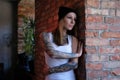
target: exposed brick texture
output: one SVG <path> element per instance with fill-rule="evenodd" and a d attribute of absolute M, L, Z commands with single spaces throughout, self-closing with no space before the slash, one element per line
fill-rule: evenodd
<path fill-rule="evenodd" d="M 86 54 L 87 52 L 86 61 L 86 66 L 87 80 L 120 80 L 120 76 L 119 78 L 120 72 L 120 36 L 120 10 L 119 12 L 120 7 L 117 6 L 120 6 L 120 1 L 118 0 L 86 0 L 86 4 L 85 8 L 86 14 L 86 32 L 85 30 L 86 36 L 85 35 L 86 41 Z"/>
<path fill-rule="evenodd" d="M 33 18 L 34 20 L 35 16 L 35 0 L 20 0 L 20 1 L 18 5 L 18 54 L 25 52 L 24 51 L 24 47 L 23 49 L 24 44 L 23 31 L 23 26 L 22 28 L 23 22 L 23 16 L 31 18 Z"/>
<path fill-rule="evenodd" d="M 65 6 L 77 8 L 80 12 L 81 20 L 81 24 L 79 25 L 84 26 L 81 28 L 83 32 L 80 37 L 83 37 L 85 44 L 86 58 L 85 56 L 86 66 L 85 65 L 86 71 L 86 80 L 115 80 L 119 80 L 120 78 L 120 25 L 120 1 L 118 0 L 84 0 L 86 1 L 80 0 L 54 0 L 56 1 L 48 0 L 43 0 L 45 1 L 40 0 L 36 0 L 35 4 L 36 6 L 36 49 L 35 72 L 36 76 L 35 77 L 36 79 L 34 80 L 44 80 L 45 76 L 45 68 L 44 70 L 45 64 L 44 55 L 43 53 L 42 44 L 40 40 L 40 33 L 45 30 L 50 31 L 51 31 L 56 28 L 58 16 L 57 15 L 58 10 L 59 6 L 63 5 Z M 80 63 L 81 65 L 85 63 L 84 62 L 81 58 L 81 61 L 83 61 L 83 63 Z M 83 80 L 85 80 L 85 78 L 83 79 L 82 79 L 83 77 L 80 79 Z M 81 70 L 84 69 L 82 66 Z M 85 33 L 84 31 L 85 29 Z"/>
<path fill-rule="evenodd" d="M 36 50 L 35 65 L 35 80 L 45 80 L 45 73 L 46 69 L 43 69 L 46 67 L 45 62 L 44 55 L 43 51 L 42 44 L 40 37 L 40 33 L 44 31 L 44 30 L 48 31 L 52 31 L 53 30 L 57 27 L 58 23 L 57 24 L 58 20 L 58 14 L 59 6 L 64 6 L 71 7 L 77 9 L 81 18 L 81 20 L 79 21 L 81 21 L 80 25 L 82 33 L 81 31 L 82 40 L 83 38 L 84 40 L 85 31 L 84 33 L 85 27 L 85 4 L 84 0 L 73 0 L 75 1 L 71 0 L 36 0 L 35 4 L 36 6 L 35 10 L 36 14 L 36 41 Z M 80 79 L 78 80 L 85 80 L 85 68 L 84 55 L 80 58 L 79 62 L 80 66 L 79 73 L 80 73 L 79 77 Z M 93 36 L 92 33 L 91 34 L 93 37 L 94 33 L 93 34 Z M 95 33 L 96 35 L 98 34 L 96 33 Z"/>

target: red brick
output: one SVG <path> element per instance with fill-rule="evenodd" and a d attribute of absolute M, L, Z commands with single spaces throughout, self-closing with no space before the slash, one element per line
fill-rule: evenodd
<path fill-rule="evenodd" d="M 85 34 L 86 44 L 86 53 L 88 54 L 86 59 L 87 63 L 86 64 L 87 76 L 87 80 L 119 80 L 120 72 L 120 70 L 118 68 L 120 65 L 120 55 L 119 57 L 120 50 L 119 45 L 120 47 L 120 28 L 119 23 L 120 25 L 120 17 L 119 19 L 120 10 L 119 12 L 120 6 L 120 1 L 118 0 L 98 0 L 98 4 L 100 5 L 93 4 L 96 2 L 92 0 L 88 0 L 85 2 L 87 2 L 85 10 L 86 12 L 86 30 Z M 99 67 L 98 71 L 99 69 L 100 71 L 98 72 L 96 71 L 97 69 L 96 64 L 100 64 L 95 62 L 100 62 L 102 66 L 103 65 L 101 71 Z M 104 71 L 105 70 L 109 70 L 105 72 L 107 72 L 107 75 L 105 76 L 100 75 L 100 72 Z M 98 18 L 98 16 L 103 18 Z M 96 17 L 97 15 L 97 19 Z"/>
<path fill-rule="evenodd" d="M 101 80 L 119 80 L 120 78 L 116 76 L 117 77 L 112 76 L 114 77 L 106 77 Z"/>
<path fill-rule="evenodd" d="M 111 46 L 120 46 L 120 40 L 111 40 L 110 43 Z"/>
<path fill-rule="evenodd" d="M 117 16 L 119 16 L 120 18 L 120 10 L 117 10 L 116 15 Z"/>
<path fill-rule="evenodd" d="M 87 5 L 91 7 L 99 8 L 100 4 L 99 0 L 87 0 Z"/>
<path fill-rule="evenodd" d="M 42 32 L 44 30 L 48 31 L 52 31 L 53 29 L 57 27 L 58 23 L 57 24 L 58 20 L 57 21 L 58 17 L 58 14 L 57 16 L 58 12 L 58 7 L 62 5 L 66 5 L 66 6 L 70 7 L 74 6 L 72 5 L 77 3 L 79 8 L 80 6 L 81 8 L 81 4 L 79 4 L 80 1 L 78 0 L 73 0 L 75 1 L 71 0 L 72 1 L 65 0 L 53 0 L 55 1 L 49 0 L 50 1 L 46 0 L 36 0 L 36 4 L 37 4 L 35 8 L 36 12 L 36 34 L 37 32 L 36 36 L 40 36 L 39 35 L 39 32 Z M 45 56 L 41 53 L 43 52 L 38 50 L 42 50 L 40 49 L 44 47 L 41 46 L 43 45 L 40 40 L 39 37 L 36 38 L 36 44 L 37 42 L 36 47 L 36 56 L 37 58 L 35 60 L 36 64 L 35 62 L 35 75 L 36 73 L 35 77 L 36 79 L 34 80 L 46 80 L 44 79 L 45 77 L 45 69 L 43 69 L 43 68 L 45 64 L 44 62 L 45 62 L 43 57 Z M 81 1 L 81 2 L 83 6 L 84 2 L 84 1 Z M 83 12 L 84 12 L 84 10 L 80 10 Z M 39 70 L 43 70 L 42 72 Z M 84 73 L 83 71 L 82 73 Z"/>
<path fill-rule="evenodd" d="M 104 64 L 104 68 L 107 69 L 112 69 L 120 67 L 120 61 L 108 61 L 110 62 L 105 62 Z"/>
<path fill-rule="evenodd" d="M 99 51 L 101 54 L 108 53 L 108 54 L 113 53 L 120 53 L 120 48 L 118 47 L 101 47 L 99 50 Z"/>
<path fill-rule="evenodd" d="M 120 31 L 120 25 L 119 24 L 115 24 L 113 25 L 109 25 L 109 30 L 112 31 Z"/>
<path fill-rule="evenodd" d="M 86 66 L 87 69 L 90 70 L 101 70 L 103 66 L 102 65 L 101 63 L 87 63 Z"/>
<path fill-rule="evenodd" d="M 98 32 L 88 31 L 86 31 L 86 37 L 98 37 Z"/>
<path fill-rule="evenodd" d="M 89 16 L 86 18 L 86 22 L 90 22 L 89 23 L 93 22 L 98 23 L 99 22 L 103 22 L 103 17 L 101 16 Z"/>
<path fill-rule="evenodd" d="M 120 18 L 118 17 L 106 17 L 105 19 L 105 23 L 112 24 L 119 24 L 120 22 Z"/>
<path fill-rule="evenodd" d="M 111 74 L 116 76 L 120 76 L 120 68 L 115 68 L 117 69 L 113 69 L 111 72 Z"/>
<path fill-rule="evenodd" d="M 101 9 L 97 8 L 99 9 L 93 8 L 87 8 L 86 11 L 87 14 L 98 15 L 109 15 L 109 10 L 105 9 Z"/>
<path fill-rule="evenodd" d="M 114 9 L 110 9 L 109 12 L 110 12 L 110 16 L 116 16 L 116 10 Z"/>
<path fill-rule="evenodd" d="M 58 20 L 58 16 L 56 16 L 58 15 L 54 16 L 54 20 Z"/>
<path fill-rule="evenodd" d="M 120 38 L 120 32 L 103 32 L 101 35 L 101 37 L 106 38 Z"/>
<path fill-rule="evenodd" d="M 97 53 L 97 51 L 95 47 L 86 47 L 85 49 L 88 55 L 89 54 L 93 54 Z"/>
<path fill-rule="evenodd" d="M 65 1 L 63 0 L 61 0 L 56 3 L 58 3 L 57 7 L 58 6 L 64 5 Z M 53 2 L 52 0 L 51 4 Z"/>
<path fill-rule="evenodd" d="M 118 77 L 112 77 L 108 80 L 119 80 L 120 78 Z"/>
<path fill-rule="evenodd" d="M 53 18 L 51 16 L 48 20 L 48 22 L 49 24 L 53 22 Z"/>
<path fill-rule="evenodd" d="M 102 11 L 103 10 L 92 8 L 87 8 L 86 11 L 87 14 L 96 14 L 100 15 Z"/>
<path fill-rule="evenodd" d="M 101 11 L 102 15 L 109 15 L 109 10 L 107 9 L 102 9 L 102 13 Z"/>
<path fill-rule="evenodd" d="M 114 2 L 116 3 L 115 7 L 116 5 L 116 9 L 120 9 L 120 1 L 119 0 Z"/>
<path fill-rule="evenodd" d="M 109 40 L 105 39 L 92 38 L 86 38 L 86 45 L 89 46 L 105 46 L 109 45 Z"/>
<path fill-rule="evenodd" d="M 84 15 L 84 10 L 83 10 L 79 12 L 83 12 L 79 14 L 83 16 L 86 18 L 82 18 L 83 24 L 85 23 L 86 32 L 83 32 L 84 37 L 86 41 L 85 42 L 86 46 L 85 48 L 87 55 L 85 61 L 86 59 L 86 71 L 87 75 L 86 75 L 88 79 L 86 80 L 119 80 L 119 76 L 117 70 L 117 69 L 120 65 L 119 64 L 119 55 L 120 51 L 119 47 L 120 43 L 119 38 L 120 38 L 119 33 L 120 35 L 119 23 L 120 25 L 119 12 L 119 4 L 118 0 L 86 0 L 86 5 L 84 2 L 85 0 L 81 1 L 81 3 L 80 4 L 80 0 L 67 0 L 63 1 L 65 0 L 58 1 L 60 0 L 54 1 L 49 0 L 48 2 L 46 1 L 48 0 L 43 1 L 39 0 L 40 1 L 36 0 L 38 5 L 39 2 L 39 7 L 37 7 L 37 11 L 38 11 L 36 16 L 38 21 L 37 25 L 40 24 L 39 27 L 37 26 L 38 33 L 44 26 L 44 28 L 48 28 L 47 29 L 57 25 L 56 23 L 57 21 L 57 10 L 60 5 L 65 5 L 70 6 L 75 5 L 81 5 L 77 8 L 81 8 L 85 7 L 86 15 Z M 37 42 L 37 55 L 39 56 L 37 59 L 37 64 L 34 65 L 37 66 L 36 72 L 37 74 L 37 79 L 35 80 L 39 80 L 39 79 L 44 80 L 43 78 L 42 79 L 40 78 L 44 76 L 40 72 L 40 71 L 42 68 L 42 66 L 38 64 L 40 64 L 44 65 L 44 63 L 42 62 L 40 62 L 40 60 L 42 61 L 43 59 L 41 55 L 39 51 L 40 46 L 39 39 Z M 54 21 L 50 21 L 50 22 L 49 26 L 46 21 L 46 20 L 50 18 L 48 16 L 52 17 Z M 50 5 L 49 11 L 47 12 L 45 11 L 44 10 L 45 5 Z M 42 5 L 43 10 L 39 9 L 41 5 L 40 6 L 41 2 L 45 2 L 45 1 L 47 2 Z M 44 16 L 39 15 L 44 11 L 45 14 L 44 15 Z M 111 75 L 110 71 L 111 72 L 116 75 Z M 45 17 L 47 13 L 47 17 L 45 19 Z M 56 12 L 52 14 L 51 13 L 51 12 Z M 53 23 L 51 25 L 51 22 L 55 22 Z M 105 69 L 109 71 L 104 71 Z M 43 19 L 42 21 L 40 20 Z M 36 6 L 38 6 L 37 4 Z M 38 55 L 39 53 L 40 55 Z M 107 32 L 104 32 L 105 31 Z M 112 31 L 114 32 L 111 32 Z M 112 46 L 114 47 L 111 47 Z M 118 70 L 119 72 L 119 69 Z"/>
<path fill-rule="evenodd" d="M 23 33 L 21 32 L 23 32 L 22 28 L 23 24 L 23 17 L 21 16 L 24 16 L 34 18 L 34 14 L 35 16 L 34 11 L 35 10 L 34 7 L 35 9 L 34 4 L 34 0 L 28 0 L 30 1 L 25 0 L 24 2 L 23 0 L 21 1 L 20 2 L 18 6 L 18 41 L 22 41 L 24 38 L 23 37 Z M 18 53 L 20 53 L 24 51 L 24 46 L 23 48 L 24 44 L 23 42 L 19 42 L 18 45 Z M 27 4 L 27 5 L 26 6 L 26 4 Z"/>
<path fill-rule="evenodd" d="M 112 55 L 114 56 L 110 56 L 110 60 L 113 61 L 120 61 L 120 55 Z"/>
<path fill-rule="evenodd" d="M 55 14 L 57 7 L 54 5 L 56 5 L 55 1 L 53 2 L 52 2 L 48 10 L 48 11 L 53 12 L 54 12 L 53 15 Z M 50 15 L 52 15 L 51 13 Z"/>
<path fill-rule="evenodd" d="M 104 77 L 108 76 L 109 72 L 107 71 L 89 71 L 87 75 L 92 78 L 97 78 Z M 89 79 L 92 80 L 94 79 Z"/>
<path fill-rule="evenodd" d="M 95 62 L 108 61 L 109 59 L 109 57 L 108 56 L 98 55 L 97 56 L 97 52 L 96 54 L 88 55 L 87 58 L 88 63 L 89 61 L 91 62 Z"/>
<path fill-rule="evenodd" d="M 86 29 L 95 30 L 107 30 L 108 29 L 108 25 L 99 23 L 90 23 L 92 24 L 88 23 L 86 25 Z"/>
<path fill-rule="evenodd" d="M 102 1 L 101 6 L 103 8 L 115 8 L 115 4 L 116 6 L 115 1 Z"/>
<path fill-rule="evenodd" d="M 104 77 L 100 80 L 110 80 L 109 77 Z"/>

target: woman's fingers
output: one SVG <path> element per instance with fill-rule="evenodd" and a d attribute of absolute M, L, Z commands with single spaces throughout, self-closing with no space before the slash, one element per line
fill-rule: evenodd
<path fill-rule="evenodd" d="M 83 47 L 83 43 L 81 43 L 79 49 L 79 53 L 78 51 L 80 57 L 82 55 Z"/>

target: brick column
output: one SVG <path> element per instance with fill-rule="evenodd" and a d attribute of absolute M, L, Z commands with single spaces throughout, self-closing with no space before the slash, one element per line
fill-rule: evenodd
<path fill-rule="evenodd" d="M 44 30 L 51 31 L 57 27 L 58 17 L 58 12 L 59 6 L 63 6 L 61 5 L 74 8 L 77 8 L 80 14 L 79 14 L 81 17 L 81 22 L 83 23 L 80 23 L 80 27 L 82 26 L 83 29 L 85 29 L 85 25 L 84 27 L 85 21 L 84 22 L 85 18 L 85 7 L 84 2 L 85 4 L 84 0 L 36 0 L 35 4 L 36 6 L 35 10 L 36 14 L 36 18 L 35 16 L 36 22 L 36 49 L 35 64 L 35 77 L 36 79 L 34 80 L 45 80 L 45 60 L 43 51 L 42 47 L 42 43 L 39 41 L 41 41 L 40 37 L 40 33 L 44 31 Z M 85 69 L 84 56 L 80 58 L 80 64 L 79 62 L 80 68 L 79 70 L 82 72 L 77 71 L 80 73 L 79 78 L 80 76 L 80 80 L 85 80 Z M 83 36 L 84 38 L 84 33 Z"/>
<path fill-rule="evenodd" d="M 87 79 L 88 80 L 120 80 L 120 44 L 120 1 L 118 0 L 86 0 L 86 36 L 86 54 L 87 52 L 86 61 Z"/>
<path fill-rule="evenodd" d="M 85 36 L 83 35 L 85 38 L 85 42 L 86 48 L 85 46 L 86 54 L 86 59 L 85 57 L 86 63 L 86 70 L 87 80 L 119 80 L 120 70 L 120 47 L 120 26 L 119 28 L 120 22 L 120 1 L 118 0 L 86 0 L 86 2 L 85 2 L 82 0 L 74 0 L 64 1 L 66 0 L 57 1 L 43 0 L 45 1 L 37 0 L 36 1 L 36 44 L 36 55 L 35 66 L 36 80 L 44 80 L 44 72 L 43 67 L 45 63 L 44 60 L 44 54 L 42 53 L 40 40 L 39 37 L 39 33 L 45 30 L 51 31 L 52 30 L 56 27 L 57 23 L 57 18 L 58 20 L 57 13 L 58 7 L 61 5 L 63 5 L 71 7 L 74 5 L 75 5 L 79 8 L 80 12 L 80 15 L 82 15 L 81 21 L 82 20 L 81 24 L 84 28 L 82 29 L 86 29 L 85 32 Z M 84 6 L 85 3 L 85 8 L 83 8 Z M 85 13 L 84 15 L 84 11 L 85 9 Z M 84 18 L 85 16 L 85 20 L 84 22 Z"/>

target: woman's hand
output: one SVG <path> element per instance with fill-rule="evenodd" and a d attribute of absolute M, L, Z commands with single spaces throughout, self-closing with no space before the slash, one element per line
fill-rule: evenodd
<path fill-rule="evenodd" d="M 78 53 L 77 53 L 79 57 L 82 55 L 83 43 L 79 44 L 79 48 L 78 46 L 79 50 L 78 48 Z"/>

